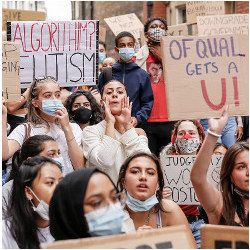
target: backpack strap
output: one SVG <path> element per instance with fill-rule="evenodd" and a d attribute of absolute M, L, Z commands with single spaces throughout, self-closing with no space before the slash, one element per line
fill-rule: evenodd
<path fill-rule="evenodd" d="M 31 131 L 31 127 L 30 123 L 25 123 L 23 124 L 25 128 L 25 136 L 23 142 L 24 143 L 30 136 Z"/>
<path fill-rule="evenodd" d="M 104 83 L 105 83 L 111 80 L 112 78 L 112 67 L 104 67 L 103 69 L 104 79 Z"/>

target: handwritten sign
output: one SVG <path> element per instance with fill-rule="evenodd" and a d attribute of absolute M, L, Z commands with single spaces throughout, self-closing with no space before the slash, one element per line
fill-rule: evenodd
<path fill-rule="evenodd" d="M 35 11 L 20 10 L 12 9 L 7 9 L 3 8 L 2 11 L 2 30 L 6 30 L 6 22 L 9 21 L 42 21 L 46 19 L 46 14 L 45 12 Z"/>
<path fill-rule="evenodd" d="M 198 248 L 192 239 L 192 235 L 188 234 L 185 225 L 180 225 L 178 226 L 170 226 L 166 228 L 150 230 L 150 231 L 139 232 L 128 234 L 124 234 L 111 236 L 95 237 L 88 238 L 82 239 L 71 240 L 57 241 L 53 243 L 46 243 L 40 244 L 41 248 L 52 249 L 75 249 L 79 248 L 92 249 L 117 249 L 121 248 L 130 249 L 149 249 L 153 248 L 158 249 L 166 249 L 170 248 L 185 249 Z"/>
<path fill-rule="evenodd" d="M 63 21 L 23 22 L 10 22 L 7 32 L 7 38 L 14 42 L 20 42 L 20 57 L 21 87 L 24 88 L 29 87 L 36 76 L 51 76 L 55 77 L 59 84 L 64 87 L 69 86 L 95 85 L 98 77 L 97 69 L 98 47 L 97 32 L 99 28 L 99 21 L 91 20 L 79 20 L 75 21 Z"/>
<path fill-rule="evenodd" d="M 229 116 L 241 116 L 248 115 L 249 97 L 248 98 L 249 88 L 249 39 L 247 35 L 219 35 L 217 36 L 202 36 L 198 37 L 194 36 L 184 37 L 163 37 L 161 41 L 162 47 L 164 79 L 165 83 L 168 114 L 169 120 L 192 119 L 199 119 L 213 117 L 220 117 L 225 104 L 229 104 Z"/>
<path fill-rule="evenodd" d="M 248 227 L 226 226 L 216 225 L 204 224 L 202 225 L 201 226 L 201 248 L 204 249 L 249 249 L 249 229 Z"/>
<path fill-rule="evenodd" d="M 20 48 L 19 43 L 16 43 L 3 41 L 2 44 L 2 87 L 4 98 L 8 101 L 19 101 L 20 103 L 21 97 L 20 76 Z"/>
<path fill-rule="evenodd" d="M 225 8 L 224 1 L 187 1 L 186 4 L 186 9 L 187 23 L 191 23 L 189 24 L 195 23 L 197 22 L 196 17 L 199 16 L 214 15 L 218 15 L 225 14 Z"/>
<path fill-rule="evenodd" d="M 199 35 L 204 35 L 235 34 L 246 34 L 246 36 L 249 32 L 249 15 L 247 14 L 235 14 L 233 15 L 227 15 L 211 16 L 197 17 L 197 22 Z"/>
<path fill-rule="evenodd" d="M 165 187 L 170 188 L 172 192 L 172 196 L 170 198 L 175 202 L 180 205 L 200 204 L 196 195 L 190 179 L 190 173 L 194 162 L 196 158 L 196 155 L 189 156 L 183 155 L 166 155 L 161 158 L 161 165 L 164 175 Z M 224 156 L 218 155 L 214 155 L 211 160 L 211 161 L 207 175 L 208 179 L 213 186 L 218 189 L 219 185 L 221 164 Z"/>
<path fill-rule="evenodd" d="M 141 32 L 144 28 L 143 24 L 141 22 L 137 16 L 133 13 L 129 14 L 118 16 L 108 18 L 104 18 L 105 21 L 110 28 L 116 37 L 119 33 L 123 31 L 127 31 L 133 34 L 136 40 L 140 41 L 140 30 Z"/>
<path fill-rule="evenodd" d="M 186 24 L 182 24 L 178 25 L 168 26 L 167 35 L 170 36 L 187 36 L 188 34 L 188 25 Z"/>

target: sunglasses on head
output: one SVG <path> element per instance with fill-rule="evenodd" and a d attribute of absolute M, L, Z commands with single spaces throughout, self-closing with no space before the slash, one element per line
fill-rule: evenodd
<path fill-rule="evenodd" d="M 31 89 L 31 93 L 30 91 L 31 95 L 33 91 L 37 83 L 37 82 L 45 80 L 51 80 L 55 82 L 57 82 L 55 78 L 51 76 L 39 76 L 41 77 L 37 77 L 34 79 L 34 83 Z"/>

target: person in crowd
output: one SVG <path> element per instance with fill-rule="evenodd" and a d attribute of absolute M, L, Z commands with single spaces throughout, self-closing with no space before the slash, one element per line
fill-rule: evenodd
<path fill-rule="evenodd" d="M 98 66 L 99 72 L 101 72 L 103 67 L 103 61 L 106 59 L 107 55 L 106 50 L 106 46 L 105 42 L 101 41 L 99 41 L 99 62 Z"/>
<path fill-rule="evenodd" d="M 20 150 L 17 150 L 14 154 L 12 158 L 12 169 L 8 177 L 7 182 L 2 188 L 2 216 L 4 219 L 6 212 L 7 206 L 9 202 L 9 199 L 13 185 L 13 180 L 16 174 L 18 174 L 18 170 L 23 162 L 31 157 L 38 156 L 44 156 L 52 159 L 56 161 L 63 166 L 63 159 L 60 155 L 60 151 L 56 142 L 52 137 L 45 135 L 36 135 L 28 138 L 23 144 Z"/>
<path fill-rule="evenodd" d="M 87 126 L 96 124 L 102 121 L 103 120 L 101 110 L 95 99 L 89 91 L 78 90 L 78 91 L 73 93 L 67 98 L 65 106 L 68 112 L 70 117 L 83 129 Z"/>
<path fill-rule="evenodd" d="M 161 151 L 160 156 L 161 162 L 165 155 L 196 155 L 199 151 L 205 137 L 205 134 L 202 125 L 198 121 L 194 120 L 181 120 L 175 123 L 173 133 L 171 139 L 171 144 L 167 146 Z M 190 226 L 191 230 L 196 241 L 198 247 L 200 247 L 200 227 L 204 222 L 197 209 L 199 205 L 180 205 L 181 208 L 186 216 Z M 164 199 L 172 194 L 171 190 L 166 187 L 163 191 Z"/>
<path fill-rule="evenodd" d="M 164 185 L 163 173 L 158 158 L 152 154 L 142 153 L 138 153 L 127 158 L 121 168 L 117 185 L 120 192 L 126 191 L 126 198 L 124 230 L 126 232 L 130 232 L 148 230 L 156 228 L 162 228 L 167 226 L 180 225 L 186 225 L 187 230 L 192 236 L 186 217 L 178 205 L 173 201 L 161 198 Z"/>
<path fill-rule="evenodd" d="M 46 157 L 40 156 L 35 156 L 23 162 L 14 178 L 12 191 L 7 213 L 7 218 L 2 223 L 2 247 L 10 249 L 11 248 L 31 248 L 29 249 L 39 248 L 39 244 L 42 242 L 51 242 L 54 240 L 49 231 L 49 216 L 48 211 L 50 200 L 54 191 L 56 186 L 62 178 L 61 165 L 55 161 Z"/>
<path fill-rule="evenodd" d="M 243 135 L 243 126 L 242 119 L 239 115 L 239 117 L 230 117 L 229 116 L 228 121 L 222 133 L 220 139 L 219 137 L 217 143 L 222 143 L 226 145 L 228 148 L 232 146 L 232 145 L 236 143 L 236 141 L 240 141 Z M 208 121 L 208 119 L 200 119 L 200 123 L 201 123 L 204 129 L 206 135 L 207 135 L 207 131 L 209 126 Z"/>
<path fill-rule="evenodd" d="M 160 41 L 161 37 L 166 35 L 167 25 L 166 20 L 160 17 L 153 17 L 148 19 L 144 26 L 144 34 L 147 39 L 147 43 L 143 45 L 135 56 L 135 63 L 139 65 L 142 69 L 146 70 L 151 77 L 150 79 L 153 92 L 154 99 L 154 103 L 149 119 L 144 123 L 140 126 L 146 132 L 149 142 L 149 147 L 152 153 L 158 156 L 162 148 L 166 145 L 171 142 L 171 133 L 173 129 L 174 123 L 169 121 L 167 111 L 167 105 L 164 80 L 162 70 L 162 54 L 161 50 Z"/>
<path fill-rule="evenodd" d="M 30 93 L 28 101 L 28 118 L 29 122 L 18 126 L 7 138 L 6 127 L 6 117 L 7 111 L 4 105 L 2 111 L 3 115 L 2 128 L 2 145 L 4 145 L 2 153 L 3 161 L 13 156 L 16 151 L 20 149 L 25 140 L 30 136 L 46 134 L 54 138 L 58 145 L 64 161 L 63 170 L 64 175 L 71 172 L 75 169 L 84 167 L 85 160 L 81 148 L 81 139 L 82 131 L 77 123 L 69 123 L 69 117 L 66 109 L 63 105 L 60 99 L 60 88 L 54 78 L 50 77 L 41 77 L 34 81 L 30 88 Z"/>
<path fill-rule="evenodd" d="M 124 214 L 122 206 L 123 206 L 124 202 L 123 194 L 119 193 L 116 187 L 108 175 L 97 169 L 92 169 L 86 168 L 84 169 L 80 169 L 68 175 L 60 182 L 55 191 L 51 200 L 49 209 L 50 225 L 50 231 L 55 240 L 61 240 L 83 238 L 97 236 L 102 236 L 120 234 L 122 229 Z"/>
<path fill-rule="evenodd" d="M 104 59 L 102 64 L 103 68 L 107 67 L 111 67 L 115 64 L 116 60 L 115 59 L 111 57 L 106 57 L 108 58 Z"/>
<path fill-rule="evenodd" d="M 148 148 L 148 141 L 145 133 L 142 129 L 134 128 L 132 123 L 131 110 L 132 103 L 129 102 L 125 85 L 121 82 L 117 80 L 111 80 L 105 83 L 102 93 L 102 104 L 105 110 L 105 120 L 95 125 L 86 127 L 83 131 L 82 139 L 84 156 L 87 158 L 86 167 L 95 167 L 107 172 L 115 184 L 117 181 L 121 165 L 128 156 L 136 152 L 150 152 Z"/>
<path fill-rule="evenodd" d="M 227 153 L 228 148 L 225 144 L 221 143 L 216 143 L 214 149 L 213 154 L 218 155 L 225 155 L 226 151 Z"/>
<path fill-rule="evenodd" d="M 195 161 L 191 173 L 191 180 L 197 196 L 207 215 L 210 224 L 214 224 L 234 226 L 249 226 L 249 145 L 245 142 L 240 142 L 235 144 L 229 148 L 224 156 L 221 168 L 220 177 L 220 191 L 211 185 L 207 178 L 207 173 L 214 148 L 217 140 L 220 136 L 226 125 L 228 120 L 228 106 L 226 106 L 221 117 L 218 119 L 210 119 L 208 133 Z"/>
<path fill-rule="evenodd" d="M 112 75 L 111 79 L 117 80 L 125 84 L 130 100 L 133 104 L 132 109 L 132 114 L 133 126 L 135 127 L 143 122 L 147 121 L 150 115 L 154 100 L 153 95 L 152 89 L 149 76 L 146 71 L 140 68 L 137 64 L 133 62 L 132 58 L 135 52 L 135 40 L 134 36 L 130 33 L 125 31 L 118 34 L 115 39 L 115 50 L 119 55 L 119 60 L 113 65 L 112 70 Z M 105 82 L 103 71 L 99 78 L 99 84 L 98 86 L 100 93 Z"/>

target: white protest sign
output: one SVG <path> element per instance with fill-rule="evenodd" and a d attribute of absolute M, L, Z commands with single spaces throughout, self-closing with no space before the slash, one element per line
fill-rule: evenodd
<path fill-rule="evenodd" d="M 210 35 L 229 34 L 246 34 L 246 36 L 249 32 L 249 15 L 247 14 L 234 14 L 232 15 L 225 15 L 211 16 L 197 17 L 198 33 L 200 35 Z"/>
<path fill-rule="evenodd" d="M 8 101 L 16 101 L 20 102 L 21 98 L 20 76 L 20 47 L 19 43 L 18 43 L 3 41 L 2 44 L 2 86 L 3 94 L 4 98 Z"/>
<path fill-rule="evenodd" d="M 168 26 L 167 35 L 172 36 L 187 36 L 188 34 L 188 25 L 186 24 L 182 24 L 178 25 Z"/>
<path fill-rule="evenodd" d="M 123 31 L 127 31 L 133 34 L 136 40 L 137 39 L 139 42 L 140 38 L 140 30 L 141 32 L 144 28 L 144 26 L 134 12 L 130 14 L 122 15 L 121 16 L 117 16 L 106 18 L 104 18 L 105 21 L 110 28 L 116 37 L 119 33 Z"/>
<path fill-rule="evenodd" d="M 223 1 L 187 1 L 186 4 L 186 9 L 187 23 L 192 24 L 197 22 L 196 18 L 198 17 L 196 16 L 215 15 L 220 15 L 225 14 L 225 2 Z"/>
<path fill-rule="evenodd" d="M 169 120 L 194 119 L 200 119 L 212 117 L 220 117 L 223 109 L 224 105 L 229 104 L 229 116 L 240 116 L 249 115 L 249 39 L 248 35 L 227 35 L 207 36 L 174 37 L 168 36 L 161 38 L 161 45 L 163 57 L 163 68 L 166 93 L 167 108 Z"/>
<path fill-rule="evenodd" d="M 184 205 L 199 204 L 199 201 L 196 195 L 190 179 L 190 173 L 194 162 L 196 158 L 196 155 L 166 155 L 163 157 L 161 157 L 161 165 L 164 175 L 164 179 L 165 187 L 170 188 L 172 192 L 171 199 L 175 202 L 180 205 Z M 208 180 L 214 187 L 218 189 L 219 185 L 221 164 L 224 156 L 218 155 L 213 155 L 210 164 L 209 169 L 207 175 Z"/>
<path fill-rule="evenodd" d="M 70 86 L 95 85 L 98 77 L 97 68 L 98 46 L 97 36 L 98 37 L 99 22 L 94 20 L 78 20 L 76 21 L 38 21 L 16 22 L 10 22 L 10 24 L 7 28 L 7 38 L 12 41 L 20 43 L 20 60 L 21 84 L 22 88 L 29 87 L 35 77 L 42 76 L 52 76 L 56 78 L 60 86 Z"/>

